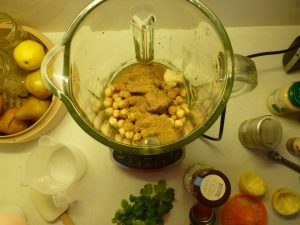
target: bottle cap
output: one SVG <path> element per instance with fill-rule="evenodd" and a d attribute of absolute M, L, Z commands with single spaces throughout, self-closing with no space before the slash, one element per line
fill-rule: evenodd
<path fill-rule="evenodd" d="M 300 107 L 300 81 L 293 83 L 290 88 L 288 92 L 288 95 L 290 100 L 294 106 L 299 107 Z"/>

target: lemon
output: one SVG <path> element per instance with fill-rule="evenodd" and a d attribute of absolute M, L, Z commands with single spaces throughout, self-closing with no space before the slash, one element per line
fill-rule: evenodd
<path fill-rule="evenodd" d="M 39 99 L 45 99 L 52 95 L 52 94 L 47 88 L 45 85 L 44 81 L 42 79 L 40 70 L 38 70 L 36 71 L 31 73 L 26 76 L 24 83 L 27 90 L 30 93 Z"/>
<path fill-rule="evenodd" d="M 239 181 L 239 185 L 241 192 L 254 196 L 259 196 L 263 195 L 266 191 L 266 184 L 264 180 L 259 175 L 252 171 L 246 171 L 242 173 L 242 174 Z"/>
<path fill-rule="evenodd" d="M 35 70 L 39 68 L 40 68 L 42 62 L 45 55 L 45 52 L 43 46 L 39 43 L 35 41 L 31 40 L 25 40 L 18 44 L 15 48 L 13 54 L 15 60 L 19 67 L 26 70 Z"/>
<path fill-rule="evenodd" d="M 275 211 L 284 216 L 290 216 L 295 214 L 299 212 L 300 210 L 300 199 L 299 195 L 290 189 L 285 188 L 281 188 L 279 189 L 273 193 L 272 198 L 272 204 Z"/>

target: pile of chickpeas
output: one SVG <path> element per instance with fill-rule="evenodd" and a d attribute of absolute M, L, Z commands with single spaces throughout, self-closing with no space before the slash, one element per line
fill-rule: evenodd
<path fill-rule="evenodd" d="M 134 103 L 131 102 L 131 98 L 132 94 L 128 91 L 122 90 L 117 90 L 113 84 L 111 84 L 106 88 L 104 93 L 105 97 L 103 104 L 105 108 L 105 112 L 108 117 L 108 124 L 118 131 L 113 135 L 114 140 L 127 144 L 131 144 L 136 145 L 144 138 L 146 138 L 147 134 L 145 130 L 140 129 L 135 126 L 135 122 L 137 118 L 141 112 L 135 110 L 131 110 L 131 107 Z M 186 117 L 190 112 L 189 106 L 186 102 L 187 92 L 185 88 L 179 87 L 181 86 L 177 84 L 173 87 L 165 85 L 165 89 L 167 94 L 172 100 L 172 104 L 168 108 L 167 113 L 165 113 L 166 116 L 173 128 L 179 133 L 182 128 L 183 128 L 186 121 Z"/>

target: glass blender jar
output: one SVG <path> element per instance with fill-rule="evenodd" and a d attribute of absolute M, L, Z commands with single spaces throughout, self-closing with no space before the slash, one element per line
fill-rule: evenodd
<path fill-rule="evenodd" d="M 175 0 L 171 1 L 163 0 L 95 0 L 80 12 L 69 27 L 61 42 L 48 52 L 43 62 L 41 70 L 43 78 L 49 89 L 64 102 L 70 114 L 84 131 L 101 143 L 121 153 L 138 156 L 151 156 L 172 153 L 199 137 L 213 125 L 225 108 L 229 97 L 252 89 L 257 85 L 255 65 L 250 59 L 234 54 L 227 33 L 219 20 L 204 4 L 197 0 Z M 149 132 L 136 142 L 123 141 L 127 138 L 120 138 L 119 131 L 110 120 L 105 102 L 113 94 L 107 94 L 107 88 L 117 82 L 122 72 L 136 67 L 158 67 L 161 72 L 162 82 L 174 81 L 178 82 L 178 88 L 184 89 L 186 93 L 184 101 L 188 108 L 180 131 L 168 130 L 167 126 L 159 128 L 161 133 L 175 132 L 178 137 L 166 142 L 160 140 L 156 132 Z M 158 112 L 149 112 L 157 117 L 172 117 L 168 113 L 169 104 L 164 111 Z M 148 106 L 157 101 L 155 97 L 145 100 Z M 150 126 L 154 125 L 154 120 L 149 119 Z M 144 83 L 139 84 L 145 85 L 149 80 L 147 76 Z M 133 127 L 138 123 L 133 120 Z M 143 93 L 143 86 L 139 87 Z M 139 75 L 134 74 L 132 79 Z M 131 91 L 131 95 L 137 94 Z"/>

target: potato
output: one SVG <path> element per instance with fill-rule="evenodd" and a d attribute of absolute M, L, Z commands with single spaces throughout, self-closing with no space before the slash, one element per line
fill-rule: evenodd
<path fill-rule="evenodd" d="M 0 132 L 6 134 L 14 134 L 22 131 L 28 128 L 29 124 L 25 121 L 19 120 L 15 118 L 15 114 L 18 110 L 18 108 L 11 108 L 7 110 L 0 116 Z"/>

